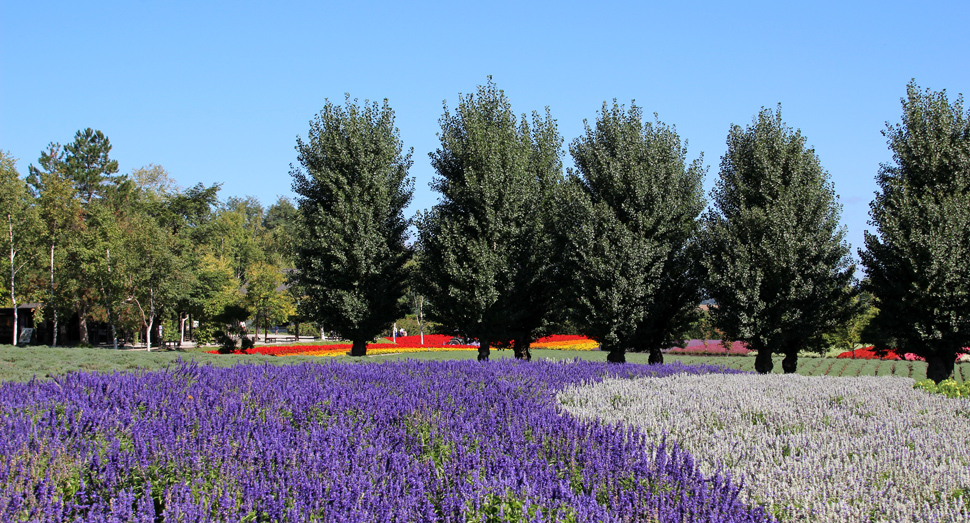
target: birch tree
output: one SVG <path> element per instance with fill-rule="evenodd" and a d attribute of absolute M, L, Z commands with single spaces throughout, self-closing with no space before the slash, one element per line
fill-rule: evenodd
<path fill-rule="evenodd" d="M 8 152 L 0 150 L 0 214 L 6 223 L 3 242 L 7 256 L 9 272 L 9 297 L 13 311 L 13 327 L 12 344 L 17 346 L 19 339 L 17 275 L 34 257 L 33 249 L 38 231 L 38 224 L 36 210 L 26 183 L 20 176 L 16 168 L 16 161 Z"/>

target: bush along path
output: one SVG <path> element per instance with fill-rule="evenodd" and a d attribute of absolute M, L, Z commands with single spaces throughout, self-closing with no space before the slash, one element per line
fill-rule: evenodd
<path fill-rule="evenodd" d="M 390 363 L 369 365 L 241 365 L 228 369 L 180 364 L 163 371 L 129 374 L 73 373 L 49 382 L 7 383 L 0 386 L 0 521 L 169 521 L 500 522 L 504 521 L 597 522 L 772 522 L 766 511 L 739 501 L 738 488 L 716 470 L 701 475 L 689 453 L 639 431 L 581 421 L 558 411 L 553 395 L 568 385 L 596 381 L 606 377 L 659 376 L 721 372 L 723 368 L 699 366 L 622 366 L 578 361 L 526 363 L 504 360 L 485 364 L 471 361 Z"/>

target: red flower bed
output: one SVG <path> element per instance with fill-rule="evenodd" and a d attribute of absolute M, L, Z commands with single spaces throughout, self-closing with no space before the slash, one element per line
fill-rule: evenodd
<path fill-rule="evenodd" d="M 848 359 L 871 359 L 894 360 L 917 361 L 927 361 L 924 357 L 911 353 L 900 354 L 892 350 L 884 351 L 876 350 L 874 347 L 871 346 L 844 352 L 838 355 L 837 358 Z M 964 347 L 957 354 L 957 361 L 960 360 L 961 353 L 970 353 L 970 348 Z"/>
<path fill-rule="evenodd" d="M 396 337 L 396 344 L 403 347 L 424 347 L 441 346 L 445 345 L 454 337 L 450 335 L 436 334 L 424 334 L 424 343 L 422 344 L 420 335 L 416 335 L 400 336 Z M 390 337 L 385 337 L 386 340 L 394 342 L 394 340 Z"/>
<path fill-rule="evenodd" d="M 871 346 L 844 352 L 838 355 L 837 358 L 844 359 L 870 359 L 893 360 L 901 360 L 902 358 L 893 351 L 877 351 L 874 347 Z"/>

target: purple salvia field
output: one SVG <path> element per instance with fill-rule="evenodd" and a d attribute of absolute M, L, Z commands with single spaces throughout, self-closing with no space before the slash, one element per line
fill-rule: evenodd
<path fill-rule="evenodd" d="M 762 508 L 746 506 L 738 497 L 738 488 L 714 470 L 702 475 L 688 453 L 632 430 L 577 419 L 561 412 L 554 395 L 565 387 L 607 378 L 721 372 L 718 368 L 667 365 L 657 367 L 587 363 L 457 361 L 354 365 L 239 366 L 225 369 L 181 364 L 166 371 L 135 374 L 72 374 L 52 382 L 0 385 L 0 521 L 83 522 L 322 521 L 345 522 L 495 521 L 754 522 L 773 521 Z"/>
<path fill-rule="evenodd" d="M 662 378 L 608 379 L 595 384 L 568 387 L 558 395 L 562 406 L 581 419 L 594 419 L 638 428 L 654 440 L 665 436 L 677 442 L 694 456 L 702 472 L 727 470 L 743 485 L 741 499 L 764 506 L 781 521 L 844 522 L 970 522 L 970 400 L 925 393 L 913 388 L 913 379 L 894 377 L 845 378 L 738 374 L 734 375 L 680 375 Z"/>

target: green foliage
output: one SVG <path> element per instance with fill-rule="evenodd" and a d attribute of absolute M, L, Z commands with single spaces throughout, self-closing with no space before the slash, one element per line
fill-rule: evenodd
<path fill-rule="evenodd" d="M 870 327 L 872 320 L 878 312 L 871 293 L 864 292 L 854 292 L 850 308 L 851 314 L 847 321 L 838 324 L 823 334 L 823 340 L 828 348 L 828 352 L 842 352 L 856 349 L 867 340 L 873 337 Z"/>
<path fill-rule="evenodd" d="M 675 129 L 660 122 L 644 122 L 641 108 L 633 104 L 628 111 L 614 101 L 612 108 L 604 104 L 593 128 L 587 122 L 584 136 L 573 141 L 569 148 L 576 165 L 559 206 L 563 263 L 570 292 L 569 303 L 574 304 L 573 319 L 582 332 L 599 341 L 603 349 L 611 352 L 610 361 L 622 361 L 625 349 L 651 352 L 653 362 L 662 363 L 661 349 L 671 346 L 697 315 L 696 308 L 701 299 L 701 278 L 694 261 L 692 240 L 697 230 L 697 218 L 704 206 L 702 185 L 705 172 L 701 157 L 687 164 L 685 147 Z"/>
<path fill-rule="evenodd" d="M 552 508 L 530 503 L 508 490 L 504 495 L 498 495 L 491 493 L 486 494 L 478 506 L 472 507 L 465 513 L 466 520 L 470 523 L 522 523 L 536 521 L 554 521 L 568 523 L 578 523 L 578 517 L 574 510 L 566 505 Z"/>
<path fill-rule="evenodd" d="M 89 128 L 76 133 L 74 141 L 63 147 L 55 143 L 50 144 L 38 160 L 39 168 L 31 165 L 27 180 L 40 202 L 39 208 L 45 231 L 46 246 L 55 259 L 54 264 L 48 263 L 49 274 L 47 298 L 51 300 L 52 318 L 60 310 L 76 310 L 81 318 L 82 343 L 87 343 L 87 322 L 101 307 L 105 311 L 104 320 L 111 324 L 112 332 L 116 334 L 116 323 L 119 301 L 124 297 L 118 286 L 122 275 L 116 268 L 122 251 L 117 248 L 120 238 L 118 224 L 130 204 L 136 186 L 125 176 L 116 176 L 119 164 L 109 158 L 111 144 L 103 133 Z M 116 258 L 113 262 L 109 257 L 113 246 Z M 58 271 L 56 265 L 58 261 L 64 262 Z"/>
<path fill-rule="evenodd" d="M 236 352 L 237 348 L 237 340 L 225 332 L 217 332 L 215 338 L 219 344 L 218 352 L 221 354 L 231 354 Z"/>
<path fill-rule="evenodd" d="M 931 379 L 927 379 L 919 381 L 914 384 L 914 388 L 927 391 L 928 392 L 941 394 L 951 398 L 970 398 L 970 383 L 965 382 L 961 384 L 952 379 L 946 379 L 937 383 Z"/>
<path fill-rule="evenodd" d="M 268 234 L 267 243 L 267 255 L 272 263 L 282 268 L 294 267 L 293 257 L 296 249 L 296 241 L 298 236 L 299 218 L 298 210 L 289 198 L 281 197 L 273 205 L 268 208 L 264 220 L 264 226 Z"/>
<path fill-rule="evenodd" d="M 230 197 L 221 207 L 214 217 L 212 226 L 218 241 L 218 246 L 213 245 L 214 253 L 221 258 L 228 260 L 236 278 L 243 279 L 247 268 L 252 264 L 264 261 L 265 253 L 262 243 L 265 233 L 263 225 L 264 208 L 254 196 L 244 198 Z"/>
<path fill-rule="evenodd" d="M 437 174 L 431 186 L 441 194 L 440 202 L 422 216 L 418 223 L 420 251 L 419 292 L 429 300 L 428 317 L 449 329 L 456 329 L 481 342 L 479 359 L 488 359 L 490 343 L 532 340 L 550 315 L 556 292 L 550 225 L 552 197 L 562 173 L 559 155 L 562 140 L 550 114 L 533 113 L 531 127 L 525 115 L 517 118 L 506 95 L 490 79 L 487 85 L 478 87 L 477 94 L 462 95 L 454 114 L 445 106 L 441 119 L 440 148 L 429 155 Z"/>
<path fill-rule="evenodd" d="M 405 295 L 407 278 L 405 265 L 412 255 L 405 243 L 409 221 L 402 214 L 413 196 L 413 179 L 407 176 L 412 163 L 410 152 L 404 153 L 398 130 L 394 126 L 394 112 L 386 102 L 360 105 L 348 95 L 344 108 L 329 102 L 311 123 L 307 141 L 297 140 L 298 159 L 301 166 L 291 170 L 301 218 L 297 243 L 296 278 L 304 296 L 300 302 L 304 318 L 323 324 L 354 341 L 352 352 L 357 357 L 366 353 L 366 344 L 407 311 L 401 299 Z"/>
<path fill-rule="evenodd" d="M 728 136 L 728 150 L 722 158 L 718 182 L 712 193 L 713 207 L 707 214 L 701 241 L 709 295 L 718 303 L 712 310 L 716 325 L 729 339 L 748 342 L 751 348 L 758 351 L 757 370 L 763 373 L 770 372 L 773 365 L 770 353 L 781 352 L 788 356 L 783 364 L 787 372 L 794 372 L 799 350 L 824 350 L 823 333 L 848 320 L 851 313 L 851 281 L 854 270 L 844 238 L 845 230 L 839 227 L 839 206 L 827 173 L 822 168 L 814 150 L 806 148 L 803 135 L 782 123 L 779 110 L 763 109 L 748 127 L 733 126 Z"/>
<path fill-rule="evenodd" d="M 37 241 L 43 245 L 37 249 L 45 251 L 40 256 L 44 259 L 43 270 L 46 289 L 41 298 L 44 303 L 42 315 L 51 321 L 55 333 L 51 341 L 54 346 L 58 345 L 57 332 L 61 317 L 69 317 L 73 311 L 74 297 L 79 294 L 81 283 L 77 278 L 77 272 L 70 268 L 72 239 L 77 239 L 83 223 L 81 202 L 78 198 L 73 184 L 67 176 L 65 163 L 56 160 L 62 154 L 57 147 L 52 145 L 50 149 L 41 155 L 42 170 L 31 165 L 28 180 L 31 191 L 36 198 L 35 203 L 41 224 Z M 37 274 L 38 281 L 41 276 Z"/>
<path fill-rule="evenodd" d="M 46 151 L 42 151 L 39 161 L 40 168 L 30 167 L 31 176 L 27 179 L 33 186 L 38 183 L 42 172 L 61 172 L 74 184 L 75 189 L 85 205 L 90 204 L 96 196 L 102 196 L 108 191 L 111 184 L 117 184 L 123 181 L 124 177 L 116 177 L 118 170 L 118 161 L 108 158 L 112 147 L 109 140 L 101 131 L 88 128 L 76 132 L 74 141 L 64 146 L 52 142 Z"/>
<path fill-rule="evenodd" d="M 242 305 L 243 296 L 240 290 L 241 282 L 234 276 L 228 260 L 222 259 L 210 254 L 203 254 L 199 258 L 194 269 L 198 283 L 191 288 L 190 301 L 194 315 L 200 322 L 200 326 L 196 331 L 196 339 L 201 342 L 219 341 L 218 333 L 228 329 L 235 332 L 240 322 L 248 318 L 249 313 Z"/>
<path fill-rule="evenodd" d="M 873 321 L 877 346 L 916 353 L 928 358 L 931 379 L 940 382 L 951 374 L 957 349 L 970 345 L 970 236 L 970 119 L 964 111 L 962 95 L 950 104 L 945 92 L 923 91 L 912 81 L 907 87 L 907 97 L 902 100 L 903 115 L 901 123 L 887 126 L 883 133 L 893 154 L 893 163 L 882 164 L 876 179 L 880 189 L 871 205 L 870 215 L 877 231 L 865 235 L 866 250 L 859 253 L 868 275 L 865 286 L 878 300 L 879 313 Z"/>
<path fill-rule="evenodd" d="M 281 288 L 284 282 L 284 275 L 277 267 L 264 263 L 258 263 L 251 266 L 246 273 L 246 292 L 244 300 L 245 305 L 258 330 L 260 326 L 266 331 L 272 325 L 284 323 L 297 312 L 293 298 Z"/>
<path fill-rule="evenodd" d="M 719 331 L 715 328 L 713 318 L 708 308 L 699 309 L 693 320 L 682 333 L 679 337 L 688 340 L 695 339 L 706 340 L 721 339 Z"/>
<path fill-rule="evenodd" d="M 36 207 L 26 182 L 20 177 L 16 167 L 16 160 L 7 152 L 0 149 L 0 222 L 2 226 L 0 233 L 0 251 L 4 260 L 0 265 L 3 269 L 0 286 L 3 291 L 5 307 L 15 307 L 24 301 L 21 297 L 35 295 L 39 289 L 24 284 L 24 278 L 16 278 L 25 267 L 35 261 L 37 253 L 36 237 L 41 231 L 41 225 Z M 18 342 L 18 333 L 15 327 L 11 339 L 2 341 Z"/>

